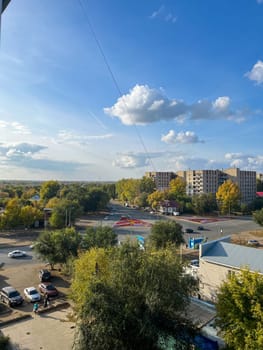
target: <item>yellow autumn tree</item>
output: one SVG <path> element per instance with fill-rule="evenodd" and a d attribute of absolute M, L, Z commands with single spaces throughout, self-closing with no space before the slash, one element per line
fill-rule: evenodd
<path fill-rule="evenodd" d="M 220 185 L 216 194 L 216 198 L 219 204 L 219 209 L 222 214 L 226 214 L 226 213 L 230 214 L 233 209 L 237 207 L 238 207 L 240 199 L 241 199 L 241 193 L 238 185 L 230 180 L 226 180 L 221 186 Z"/>

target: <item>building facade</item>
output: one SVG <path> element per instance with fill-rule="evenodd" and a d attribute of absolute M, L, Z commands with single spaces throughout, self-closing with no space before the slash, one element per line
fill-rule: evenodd
<path fill-rule="evenodd" d="M 218 290 L 224 280 L 225 281 L 228 275 L 234 273 L 239 273 L 240 269 L 247 268 L 252 272 L 258 272 L 263 275 L 263 250 L 235 244 L 230 242 L 230 237 L 225 237 L 220 239 L 201 244 L 199 248 L 199 265 L 198 272 L 200 297 L 205 300 L 216 302 Z"/>
<path fill-rule="evenodd" d="M 146 172 L 145 174 L 145 178 L 146 177 L 153 179 L 156 185 L 156 189 L 160 191 L 163 191 L 169 189 L 169 185 L 171 180 L 175 178 L 176 178 L 176 174 L 173 172 Z"/>
<path fill-rule="evenodd" d="M 241 202 L 247 204 L 252 202 L 256 197 L 256 171 L 243 171 L 237 168 L 229 168 L 231 169 L 213 170 L 194 170 L 180 171 L 176 172 L 176 175 L 184 179 L 186 183 L 186 194 L 190 196 L 206 193 L 216 193 L 218 189 L 225 181 L 229 179 L 233 182 L 237 184 L 240 190 L 241 194 Z"/>

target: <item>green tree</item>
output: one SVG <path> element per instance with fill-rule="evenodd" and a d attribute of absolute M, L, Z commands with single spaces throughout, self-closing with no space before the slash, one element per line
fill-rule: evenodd
<path fill-rule="evenodd" d="M 149 177 L 145 177 L 145 175 L 140 181 L 140 186 L 139 184 L 140 192 L 141 193 L 145 193 L 150 194 L 154 192 L 156 188 L 156 185 L 153 179 Z"/>
<path fill-rule="evenodd" d="M 66 264 L 67 260 L 72 257 L 77 257 L 81 241 L 81 236 L 77 233 L 75 229 L 71 228 L 61 229 L 63 230 L 49 231 L 44 231 L 39 237 L 37 241 L 35 246 L 35 250 L 40 259 L 44 261 L 48 261 L 52 269 L 55 264 Z"/>
<path fill-rule="evenodd" d="M 254 212 L 253 213 L 253 217 L 254 221 L 260 225 L 261 226 L 263 226 L 263 207 L 261 210 L 257 210 Z"/>
<path fill-rule="evenodd" d="M 75 344 L 75 350 L 89 349 L 100 350 L 138 349 L 153 350 L 161 349 L 160 342 L 161 337 L 165 341 L 172 337 L 178 341 L 174 349 L 191 349 L 190 340 L 192 328 L 190 323 L 184 316 L 184 311 L 189 302 L 189 295 L 197 288 L 195 280 L 189 276 L 184 275 L 180 262 L 175 258 L 173 250 L 160 250 L 155 252 L 149 251 L 143 252 L 136 246 L 125 244 L 119 248 L 108 250 L 100 249 L 96 250 L 92 249 L 76 260 L 74 277 L 72 285 L 72 296 L 78 311 L 80 321 Z"/>
<path fill-rule="evenodd" d="M 222 331 L 223 336 L 230 349 L 239 350 L 256 350 L 263 349 L 263 276 L 257 273 L 253 273 L 247 270 L 243 270 L 237 274 L 231 274 L 222 285 L 219 291 L 217 304 L 216 306 L 218 319 L 217 322 Z"/>
<path fill-rule="evenodd" d="M 52 209 L 52 213 L 49 220 L 49 223 L 52 228 L 56 228 L 58 229 L 69 226 L 73 225 L 77 216 L 81 213 L 81 209 L 77 201 L 71 201 L 64 199 L 58 201 L 57 203 L 51 199 L 50 201 L 54 202 L 54 205 Z"/>
<path fill-rule="evenodd" d="M 101 226 L 97 227 L 89 227 L 86 229 L 86 233 L 83 238 L 82 241 L 82 248 L 87 250 L 92 248 L 95 247 L 105 248 L 116 245 L 118 241 L 117 237 L 119 237 L 117 235 L 111 227 L 107 226 Z"/>
<path fill-rule="evenodd" d="M 156 249 L 164 248 L 168 245 L 173 244 L 177 246 L 185 242 L 183 236 L 182 226 L 180 224 L 173 220 L 168 220 L 166 221 L 157 221 L 157 222 L 153 224 L 150 234 L 148 238 L 150 242 L 151 246 L 152 244 Z"/>
<path fill-rule="evenodd" d="M 217 204 L 215 196 L 215 194 L 211 193 L 204 193 L 202 194 L 193 196 L 192 201 L 193 208 L 195 213 L 199 215 L 203 215 L 207 213 L 210 213 L 216 210 L 217 208 Z"/>
<path fill-rule="evenodd" d="M 54 180 L 49 180 L 51 181 L 44 182 L 41 187 L 40 190 L 40 196 L 41 200 L 45 203 L 50 199 L 57 196 L 60 186 L 59 182 Z"/>
<path fill-rule="evenodd" d="M 230 180 L 226 180 L 221 186 L 220 185 L 216 194 L 216 198 L 219 203 L 220 210 L 222 214 L 231 213 L 231 210 L 236 208 L 239 206 L 239 202 L 241 198 L 241 195 L 240 190 L 237 184 L 236 184 Z"/>

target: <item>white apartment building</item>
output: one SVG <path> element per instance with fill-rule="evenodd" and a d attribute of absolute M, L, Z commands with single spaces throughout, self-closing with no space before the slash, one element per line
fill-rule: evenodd
<path fill-rule="evenodd" d="M 179 171 L 175 173 L 186 181 L 186 195 L 192 196 L 197 194 L 208 193 L 216 193 L 219 186 L 223 184 L 226 180 L 230 179 L 237 184 L 240 190 L 241 194 L 241 203 L 251 203 L 255 199 L 256 195 L 256 171 L 243 171 L 237 168 L 229 168 L 231 169 L 213 170 L 195 170 Z"/>

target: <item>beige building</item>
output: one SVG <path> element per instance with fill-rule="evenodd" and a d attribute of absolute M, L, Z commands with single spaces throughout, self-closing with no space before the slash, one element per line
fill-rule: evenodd
<path fill-rule="evenodd" d="M 153 179 L 156 185 L 156 189 L 160 191 L 168 190 L 170 181 L 176 177 L 176 174 L 173 172 L 146 172 L 145 174 L 145 178 L 146 177 Z"/>
<path fill-rule="evenodd" d="M 205 193 L 216 193 L 219 186 L 223 184 L 226 180 L 230 179 L 239 186 L 241 194 L 241 203 L 251 203 L 255 199 L 256 195 L 256 171 L 243 171 L 237 168 L 229 168 L 231 169 L 213 170 L 194 170 L 180 171 L 176 172 L 176 175 L 182 178 L 186 181 L 186 194 L 191 196 L 200 194 Z"/>
<path fill-rule="evenodd" d="M 241 268 L 248 268 L 252 271 L 263 274 L 263 250 L 261 249 L 247 247 L 230 243 L 230 236 L 213 241 L 208 242 L 200 245 L 199 256 L 199 262 L 198 275 L 200 283 L 199 284 L 199 292 L 202 299 L 214 302 L 216 301 L 217 293 L 220 286 L 229 274 L 235 273 L 239 272 Z"/>

